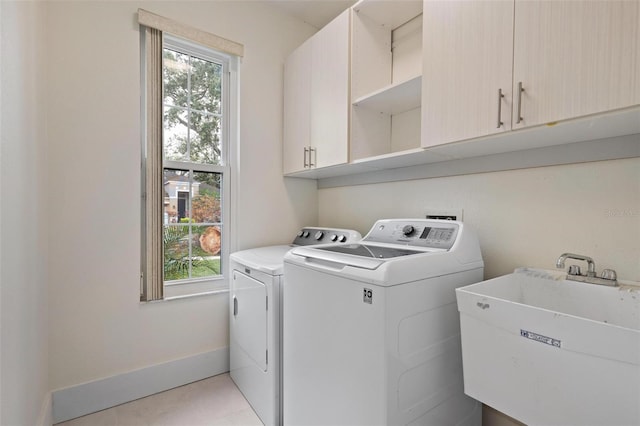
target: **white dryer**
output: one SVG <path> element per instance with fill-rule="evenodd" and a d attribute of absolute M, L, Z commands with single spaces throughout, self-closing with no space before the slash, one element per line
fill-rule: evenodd
<path fill-rule="evenodd" d="M 340 229 L 307 227 L 299 231 L 292 244 L 257 248 L 231 253 L 230 260 L 232 275 L 230 297 L 230 376 L 266 426 L 281 424 L 281 321 L 281 287 L 283 283 L 283 260 L 286 253 L 294 247 L 335 242 L 341 244 L 360 240 L 361 236 L 357 231 Z"/>
<path fill-rule="evenodd" d="M 353 244 L 295 248 L 285 255 L 284 273 L 287 281 L 283 294 L 283 420 L 285 425 L 481 425 L 481 404 L 463 394 L 463 387 L 459 319 L 454 288 L 483 280 L 484 266 L 476 234 L 466 225 L 456 221 L 405 219 L 378 221 L 360 242 Z"/>

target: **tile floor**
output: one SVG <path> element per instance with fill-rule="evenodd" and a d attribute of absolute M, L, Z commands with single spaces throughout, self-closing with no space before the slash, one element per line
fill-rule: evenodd
<path fill-rule="evenodd" d="M 227 373 L 216 376 L 121 405 L 59 424 L 57 426 L 135 426 L 149 425 L 178 426 L 223 425 L 262 426 L 259 419 Z"/>

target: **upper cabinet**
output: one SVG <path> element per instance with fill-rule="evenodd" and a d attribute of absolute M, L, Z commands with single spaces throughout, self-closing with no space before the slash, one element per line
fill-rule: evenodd
<path fill-rule="evenodd" d="M 640 104 L 640 2 L 623 0 L 583 1 L 440 1 L 424 0 L 422 146 L 427 147 L 585 116 Z"/>
<path fill-rule="evenodd" d="M 311 56 L 311 39 L 306 42 L 289 55 L 284 65 L 284 117 L 283 170 L 285 174 L 305 170 L 308 166 L 309 149 L 311 134 Z"/>
<path fill-rule="evenodd" d="M 538 125 L 608 111 L 640 104 L 640 0 L 535 1 L 517 0 L 515 6 L 513 82 L 514 91 L 513 128 Z M 523 90 L 518 97 L 517 89 L 520 84 Z M 518 106 L 521 113 L 518 121 Z"/>
<path fill-rule="evenodd" d="M 350 59 L 349 54 L 350 10 L 346 10 L 292 53 L 285 62 L 284 83 L 284 128 L 283 161 L 284 174 L 288 174 L 311 169 L 346 163 L 348 159 L 349 113 L 349 87 Z"/>
<path fill-rule="evenodd" d="M 447 161 L 640 133 L 640 0 L 361 0 L 300 46 L 287 60 L 285 66 L 284 174 L 310 178 L 319 178 Z"/>
<path fill-rule="evenodd" d="M 507 1 L 435 1 L 427 0 L 424 4 L 424 38 L 423 74 L 422 142 L 424 147 L 498 133 L 511 129 L 513 38 L 513 23 L 514 3 Z"/>

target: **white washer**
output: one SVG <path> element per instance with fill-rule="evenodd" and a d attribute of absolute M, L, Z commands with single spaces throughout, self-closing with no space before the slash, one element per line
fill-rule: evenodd
<path fill-rule="evenodd" d="M 463 394 L 459 317 L 454 288 L 483 280 L 484 266 L 476 234 L 462 222 L 436 220 L 378 220 L 364 239 L 355 244 L 295 248 L 285 255 L 284 273 L 287 281 L 283 294 L 283 419 L 285 425 L 481 425 L 481 404 Z"/>
<path fill-rule="evenodd" d="M 283 260 L 286 253 L 294 247 L 334 242 L 345 243 L 361 240 L 361 236 L 357 231 L 340 229 L 307 227 L 300 231 L 292 244 L 257 248 L 231 253 L 230 260 L 232 275 L 230 297 L 230 376 L 265 425 L 281 425 L 281 339 L 281 287 L 283 283 Z"/>

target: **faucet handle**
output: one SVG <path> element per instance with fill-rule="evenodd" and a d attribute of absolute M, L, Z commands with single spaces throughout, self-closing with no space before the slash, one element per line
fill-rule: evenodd
<path fill-rule="evenodd" d="M 581 275 L 581 270 L 579 265 L 570 265 L 568 271 L 568 275 L 578 276 Z"/>
<path fill-rule="evenodd" d="M 601 278 L 604 279 L 614 281 L 618 280 L 617 279 L 617 274 L 615 270 L 609 269 L 604 269 L 601 273 Z"/>

